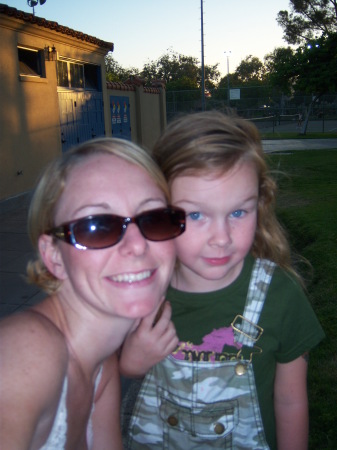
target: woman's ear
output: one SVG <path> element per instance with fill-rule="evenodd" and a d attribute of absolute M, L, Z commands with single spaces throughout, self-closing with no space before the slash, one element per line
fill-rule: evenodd
<path fill-rule="evenodd" d="M 57 279 L 64 280 L 68 277 L 67 276 L 61 253 L 58 246 L 54 241 L 53 237 L 45 234 L 44 234 L 39 237 L 38 245 L 40 254 L 43 261 L 49 272 L 54 275 Z"/>

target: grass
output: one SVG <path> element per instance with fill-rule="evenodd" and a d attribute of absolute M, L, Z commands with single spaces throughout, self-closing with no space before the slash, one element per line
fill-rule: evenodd
<path fill-rule="evenodd" d="M 337 302 L 337 150 L 294 151 L 287 154 L 272 154 L 269 158 L 270 167 L 279 171 L 276 175 L 279 188 L 277 214 L 288 232 L 293 250 L 309 260 L 313 270 L 300 270 L 307 282 L 308 296 L 319 319 L 326 333 L 326 338 L 317 348 L 311 351 L 308 376 L 308 385 L 310 408 L 310 450 L 336 450 L 337 446 Z"/>
<path fill-rule="evenodd" d="M 281 131 L 283 132 L 275 132 L 261 133 L 262 140 L 263 139 L 273 140 L 286 139 L 329 139 L 333 138 L 336 139 L 337 137 L 337 133 L 327 132 L 309 132 L 304 135 L 299 133 L 300 132 L 287 132 Z"/>

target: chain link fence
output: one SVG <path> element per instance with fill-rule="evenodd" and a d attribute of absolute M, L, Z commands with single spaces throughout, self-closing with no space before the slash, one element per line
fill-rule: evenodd
<path fill-rule="evenodd" d="M 262 133 L 299 132 L 309 113 L 307 132 L 337 133 L 337 93 L 322 95 L 313 103 L 313 96 L 307 95 L 300 95 L 288 96 L 274 92 L 273 88 L 256 86 L 258 87 L 236 87 L 228 89 L 216 89 L 206 92 L 205 97 L 206 110 L 219 110 L 225 113 L 234 110 L 239 116 L 253 121 Z M 200 111 L 202 110 L 201 90 L 191 90 L 187 91 L 166 91 L 167 118 L 168 122 L 178 115 Z"/>

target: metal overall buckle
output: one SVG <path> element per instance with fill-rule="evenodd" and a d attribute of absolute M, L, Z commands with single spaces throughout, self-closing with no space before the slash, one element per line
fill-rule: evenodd
<path fill-rule="evenodd" d="M 260 338 L 263 333 L 263 328 L 259 326 L 247 319 L 241 315 L 237 315 L 234 319 L 231 325 L 235 332 L 236 332 L 242 335 L 246 338 L 255 342 Z M 241 319 L 241 323 L 237 323 L 240 321 Z"/>
<path fill-rule="evenodd" d="M 238 361 L 235 367 L 235 372 L 238 376 L 242 376 L 246 373 L 248 366 L 252 361 L 253 355 L 256 354 L 262 353 L 262 349 L 254 345 L 259 339 L 263 333 L 263 328 L 259 326 L 247 319 L 241 315 L 237 315 L 234 319 L 231 325 L 234 331 L 245 338 L 239 341 L 243 344 L 253 348 L 249 358 L 248 362 L 244 362 L 240 360 L 242 351 L 242 349 L 240 349 L 236 356 L 237 361 Z"/>

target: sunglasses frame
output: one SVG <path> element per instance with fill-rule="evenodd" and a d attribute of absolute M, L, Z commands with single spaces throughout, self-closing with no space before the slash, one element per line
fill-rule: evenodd
<path fill-rule="evenodd" d="M 54 236 L 56 238 L 76 247 L 77 249 L 86 250 L 88 249 L 92 250 L 96 250 L 108 248 L 118 244 L 122 239 L 127 229 L 127 226 L 132 223 L 137 225 L 140 232 L 145 239 L 155 242 L 160 242 L 173 239 L 181 235 L 185 231 L 186 225 L 186 213 L 182 208 L 174 207 L 169 205 L 169 206 L 145 211 L 133 217 L 124 217 L 112 214 L 98 214 L 86 216 L 75 220 L 64 223 L 46 232 L 46 234 Z M 94 247 L 86 246 L 77 241 L 74 232 L 74 227 L 80 222 L 88 220 L 89 221 L 101 217 L 111 217 L 116 218 L 120 221 L 121 227 L 120 234 L 117 241 L 112 244 L 106 245 L 102 247 Z M 151 239 L 146 236 L 142 227 L 142 219 L 145 219 L 152 214 L 162 212 L 164 213 L 169 212 L 173 212 L 178 215 L 178 220 L 180 223 L 180 227 L 175 235 L 162 239 Z"/>

